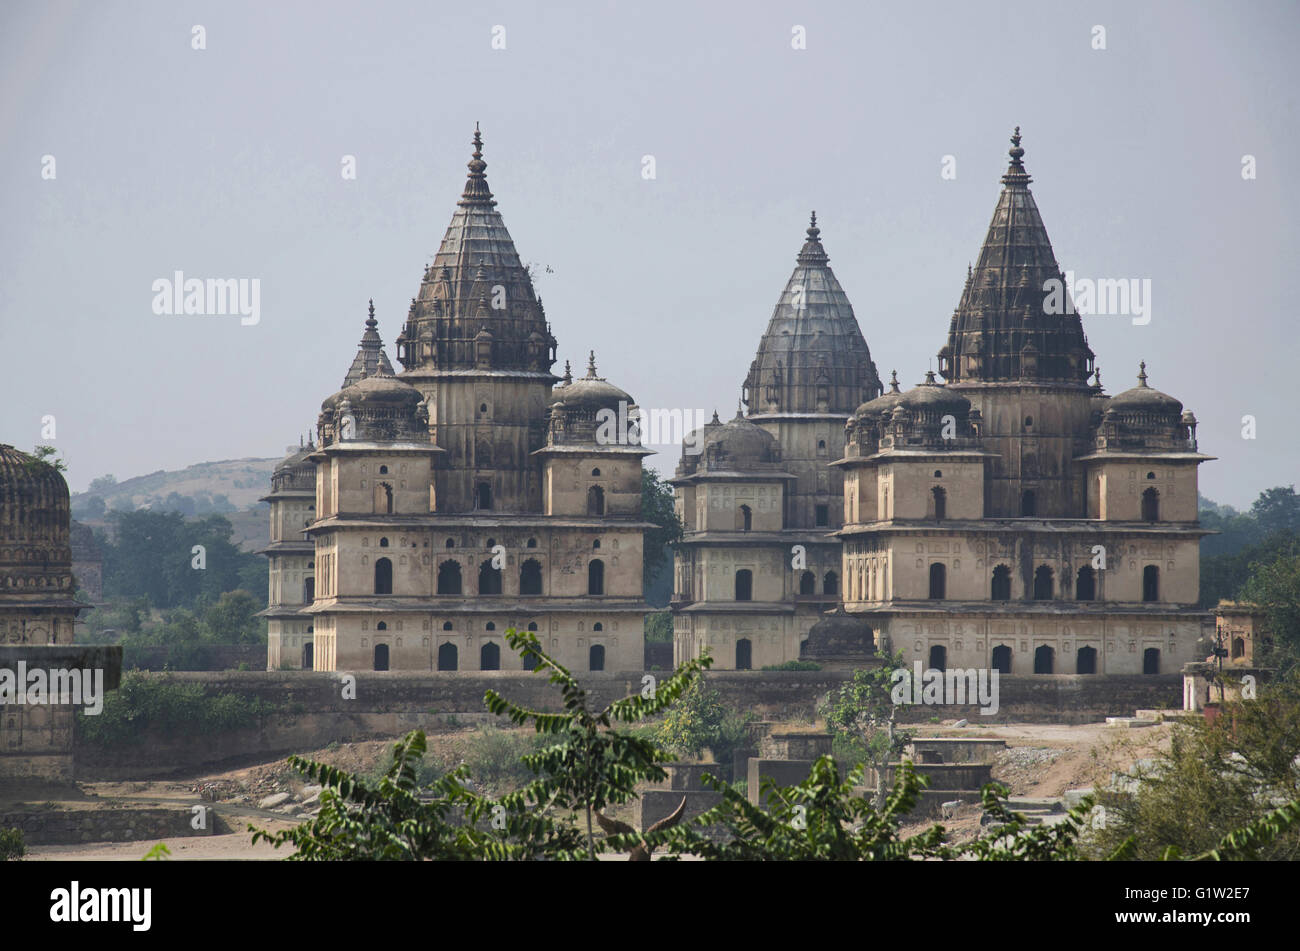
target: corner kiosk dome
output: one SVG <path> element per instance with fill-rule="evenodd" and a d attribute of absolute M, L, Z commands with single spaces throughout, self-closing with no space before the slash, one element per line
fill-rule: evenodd
<path fill-rule="evenodd" d="M 863 403 L 855 410 L 853 417 L 860 418 L 876 415 L 888 415 L 893 409 L 902 400 L 904 395 L 901 391 L 896 370 L 891 372 L 890 389 L 885 394 Z"/>
<path fill-rule="evenodd" d="M 937 383 L 933 371 L 928 371 L 924 382 L 901 395 L 898 405 L 908 409 L 937 412 L 950 411 L 959 416 L 963 416 L 969 413 L 971 404 L 969 400 Z"/>
<path fill-rule="evenodd" d="M 626 392 L 597 375 L 594 354 L 590 351 L 586 377 L 576 379 L 572 377 L 570 366 L 566 360 L 565 373 L 561 383 L 553 388 L 549 401 L 552 406 L 559 404 L 566 409 L 595 411 L 601 409 L 618 410 L 621 402 L 629 408 L 635 405 L 634 399 Z"/>
<path fill-rule="evenodd" d="M 715 428 L 706 426 L 704 445 L 705 453 L 714 448 L 724 454 L 735 465 L 743 467 L 748 464 L 774 463 L 779 460 L 779 445 L 777 439 L 769 432 L 741 415 L 738 408 L 737 416 L 725 424 Z"/>
<path fill-rule="evenodd" d="M 1182 415 L 1183 405 L 1179 400 L 1148 386 L 1144 360 L 1140 365 L 1137 386 L 1124 391 L 1110 398 L 1106 405 L 1107 413 L 1149 412 L 1164 415 Z"/>

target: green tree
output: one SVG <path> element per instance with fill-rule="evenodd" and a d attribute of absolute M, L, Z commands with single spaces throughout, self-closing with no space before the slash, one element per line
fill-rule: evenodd
<path fill-rule="evenodd" d="M 682 537 L 682 524 L 675 511 L 673 487 L 661 479 L 654 469 L 642 468 L 642 496 L 641 513 L 643 520 L 654 523 L 657 528 L 645 530 L 643 550 L 643 584 L 648 596 L 663 566 L 671 561 L 671 544 Z M 665 599 L 654 603 L 667 603 Z"/>
<path fill-rule="evenodd" d="M 846 758 L 883 767 L 910 742 L 910 734 L 896 729 L 896 707 L 891 698 L 894 670 L 905 667 L 903 654 L 883 657 L 884 664 L 854 671 L 853 677 L 828 694 L 819 706 L 819 710 L 835 740 L 835 748 Z M 883 786 L 877 786 L 877 803 L 883 803 L 885 792 Z"/>
<path fill-rule="evenodd" d="M 1279 653 L 1294 655 L 1300 652 L 1300 545 L 1295 545 L 1293 553 L 1281 553 L 1271 560 L 1257 563 L 1252 566 L 1251 573 L 1240 594 L 1242 599 L 1260 605 L 1265 611 L 1267 624 Z"/>
<path fill-rule="evenodd" d="M 1264 490 L 1252 505 L 1250 515 L 1269 532 L 1300 533 L 1300 496 L 1296 493 L 1294 485 L 1274 487 Z"/>
<path fill-rule="evenodd" d="M 707 748 L 722 767 L 721 771 L 731 775 L 733 752 L 748 743 L 748 724 L 755 718 L 751 712 L 740 713 L 725 705 L 717 690 L 709 687 L 702 677 L 694 681 L 681 696 L 680 700 L 669 709 L 655 734 L 655 739 L 663 749 L 677 757 L 699 757 Z"/>

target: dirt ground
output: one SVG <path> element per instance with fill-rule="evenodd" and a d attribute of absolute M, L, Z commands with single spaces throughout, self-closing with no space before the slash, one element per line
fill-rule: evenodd
<path fill-rule="evenodd" d="M 282 759 L 184 780 L 81 784 L 87 798 L 73 807 L 84 808 L 98 800 L 145 805 L 210 801 L 234 832 L 210 836 L 172 837 L 165 840 L 172 860 L 277 860 L 291 854 L 288 846 L 277 850 L 265 843 L 252 844 L 252 833 L 243 830 L 251 823 L 270 832 L 285 829 L 313 815 L 307 781 Z M 1172 727 L 1169 723 L 1141 729 L 1125 729 L 1096 724 L 1070 726 L 1015 724 L 1003 726 L 954 728 L 935 725 L 914 729 L 918 735 L 1005 738 L 1009 747 L 993 767 L 993 778 L 1009 786 L 1012 797 L 1059 797 L 1067 790 L 1102 783 L 1167 745 Z M 86 860 L 138 860 L 156 844 L 155 839 L 130 842 L 28 847 L 27 861 Z M 388 761 L 393 740 L 379 740 L 335 745 L 305 754 L 310 758 L 354 772 L 367 772 Z M 455 764 L 472 730 L 428 735 L 429 755 L 445 764 Z M 977 834 L 980 809 L 968 806 L 944 824 L 958 841 Z M 271 810 L 259 808 L 259 803 L 278 793 L 289 793 L 290 801 Z M 610 812 L 616 817 L 630 820 L 631 806 Z M 905 832 L 920 831 L 928 822 L 905 828 Z"/>

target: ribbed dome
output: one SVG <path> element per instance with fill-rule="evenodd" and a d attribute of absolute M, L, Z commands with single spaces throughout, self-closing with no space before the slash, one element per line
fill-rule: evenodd
<path fill-rule="evenodd" d="M 70 508 L 68 487 L 61 473 L 52 465 L 20 451 L 10 445 L 0 445 L 0 595 L 6 592 L 47 594 L 54 589 L 65 597 L 71 594 Z"/>
<path fill-rule="evenodd" d="M 777 303 L 745 382 L 744 400 L 751 414 L 778 413 L 850 413 L 862 402 L 881 394 L 881 383 L 849 300 L 829 266 L 814 214 L 794 270 Z"/>
<path fill-rule="evenodd" d="M 800 659 L 813 661 L 847 659 L 857 656 L 866 658 L 875 654 L 873 629 L 866 621 L 846 613 L 841 605 L 833 614 L 827 615 L 812 625 L 800 652 Z"/>
<path fill-rule="evenodd" d="M 1177 415 L 1182 413 L 1183 404 L 1175 398 L 1150 387 L 1147 382 L 1145 370 L 1145 362 L 1141 362 L 1138 380 L 1138 385 L 1111 397 L 1106 406 L 1106 412 L 1153 412 L 1162 414 Z"/>

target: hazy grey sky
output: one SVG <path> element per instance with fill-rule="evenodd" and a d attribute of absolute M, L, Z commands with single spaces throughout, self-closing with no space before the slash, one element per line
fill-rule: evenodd
<path fill-rule="evenodd" d="M 581 367 L 594 347 L 601 373 L 648 406 L 734 410 L 740 386 L 815 208 L 832 266 L 849 296 L 881 374 L 916 384 L 936 355 L 997 199 L 1012 126 L 1021 125 L 1033 190 L 1062 267 L 1080 276 L 1150 278 L 1153 319 L 1084 318 L 1108 393 L 1130 387 L 1144 358 L 1152 385 L 1181 399 L 1200 419 L 1202 492 L 1240 507 L 1267 486 L 1300 481 L 1295 284 L 1300 225 L 1297 101 L 1300 6 L 1294 3 L 589 3 L 9 3 L 0 8 L 0 374 L 0 443 L 57 445 L 75 490 L 108 471 L 122 478 L 206 460 L 276 455 L 314 425 L 321 400 L 337 389 L 354 353 L 371 296 L 388 352 L 462 189 L 475 120 L 483 127 L 487 176 L 522 258 L 540 265 L 539 288 L 564 358 Z M 179 270 L 192 277 L 260 278 L 262 318 L 156 316 L 152 283 Z M 1258 179 L 1242 180 L 1242 155 L 1255 155 Z M 57 439 L 41 439 L 42 416 L 56 416 Z M 342 156 L 356 156 L 357 180 L 341 177 Z M 1258 438 L 1241 438 L 1245 414 L 1257 417 Z M 206 50 L 191 49 L 193 25 L 206 28 Z M 642 179 L 642 155 L 654 155 L 657 178 Z M 955 156 L 956 180 L 941 178 L 944 155 Z M 806 28 L 806 50 L 791 49 L 794 26 Z M 648 460 L 663 471 L 677 462 L 671 451 Z M 1106 50 L 1092 49 L 1095 25 L 1105 26 Z M 44 155 L 54 156 L 57 178 L 42 178 Z M 505 27 L 505 50 L 491 48 L 495 26 Z"/>

